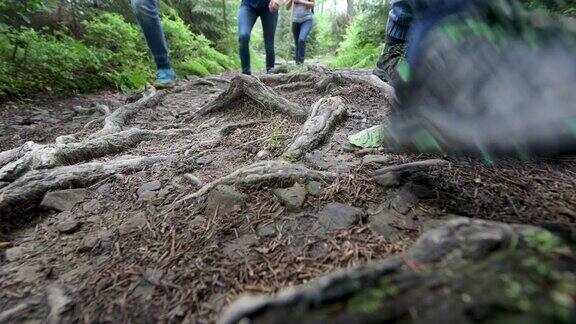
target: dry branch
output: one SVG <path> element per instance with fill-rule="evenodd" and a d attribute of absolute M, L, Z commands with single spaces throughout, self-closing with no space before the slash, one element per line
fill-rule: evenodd
<path fill-rule="evenodd" d="M 213 101 L 202 107 L 195 115 L 200 116 L 228 108 L 237 100 L 243 96 L 246 96 L 255 101 L 265 109 L 270 109 L 293 117 L 300 120 L 305 120 L 307 116 L 307 112 L 303 108 L 296 104 L 289 101 L 276 92 L 265 85 L 253 76 L 241 75 L 233 79 L 228 90 L 221 94 Z"/>
<path fill-rule="evenodd" d="M 333 129 L 336 124 L 346 113 L 346 108 L 340 96 L 321 99 L 313 105 L 311 114 L 293 141 L 283 154 L 285 158 L 293 159 L 298 158 L 304 153 L 318 146 Z"/>
<path fill-rule="evenodd" d="M 335 173 L 310 170 L 302 165 L 292 164 L 286 162 L 276 161 L 263 161 L 242 168 L 235 171 L 228 175 L 207 184 L 194 193 L 187 196 L 176 202 L 177 203 L 192 201 L 199 198 L 220 184 L 235 184 L 248 187 L 257 187 L 265 184 L 272 183 L 295 181 L 299 179 L 318 180 L 328 181 L 336 177 Z"/>
<path fill-rule="evenodd" d="M 106 162 L 95 162 L 77 165 L 59 167 L 47 170 L 35 170 L 27 173 L 12 183 L 0 190 L 0 216 L 4 216 L 14 214 L 19 214 L 35 208 L 39 202 L 48 191 L 72 188 L 81 188 L 89 186 L 101 180 L 117 173 L 132 172 L 140 171 L 157 163 L 169 161 L 174 158 L 170 156 L 155 156 L 153 157 L 122 157 Z"/>

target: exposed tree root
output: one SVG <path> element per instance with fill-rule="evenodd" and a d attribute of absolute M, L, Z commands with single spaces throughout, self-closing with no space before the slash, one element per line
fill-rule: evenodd
<path fill-rule="evenodd" d="M 192 201 L 199 198 L 220 184 L 235 184 L 247 187 L 257 187 L 272 182 L 276 183 L 294 181 L 300 179 L 317 180 L 328 181 L 336 177 L 335 173 L 310 170 L 302 165 L 292 164 L 286 162 L 276 161 L 263 161 L 239 169 L 204 186 L 196 192 L 185 197 L 176 202 L 177 204 Z"/>
<path fill-rule="evenodd" d="M 352 84 L 357 84 L 370 87 L 379 90 L 382 94 L 389 102 L 393 102 L 395 98 L 394 88 L 388 84 L 384 82 L 377 77 L 373 75 L 357 75 L 342 73 L 337 73 L 330 74 L 319 82 L 318 82 L 316 86 L 319 91 L 327 91 L 330 87 L 335 85 L 340 86 L 344 86 Z"/>
<path fill-rule="evenodd" d="M 259 124 L 265 123 L 267 121 L 263 120 L 250 120 L 242 122 L 236 123 L 226 125 L 220 129 L 219 133 L 221 134 L 219 135 L 225 136 L 229 135 L 235 131 L 237 129 L 253 126 Z"/>
<path fill-rule="evenodd" d="M 108 155 L 120 153 L 122 151 L 135 146 L 144 141 L 160 136 L 167 136 L 180 134 L 190 130 L 151 130 L 131 129 L 129 130 L 104 136 L 94 139 L 79 143 L 72 143 L 61 145 L 42 145 L 31 142 L 26 144 L 29 150 L 22 156 L 15 161 L 9 163 L 0 169 L 0 181 L 13 181 L 26 172 L 31 170 L 40 169 L 46 169 L 66 165 L 70 165 L 81 162 Z"/>
<path fill-rule="evenodd" d="M 298 82 L 283 84 L 274 87 L 274 90 L 287 91 L 295 91 L 303 89 L 315 89 L 315 84 L 314 82 L 306 81 L 300 81 Z"/>
<path fill-rule="evenodd" d="M 318 78 L 317 74 L 306 72 L 308 73 L 281 74 L 271 74 L 263 75 L 259 77 L 260 81 L 270 86 L 298 82 L 316 82 Z"/>
<path fill-rule="evenodd" d="M 0 153 L 0 168 L 1 168 L 10 163 L 18 159 L 19 159 L 27 153 L 31 151 L 37 144 L 31 141 L 30 141 L 28 142 L 27 142 L 21 146 L 13 149 L 1 152 Z"/>
<path fill-rule="evenodd" d="M 106 162 L 95 162 L 76 165 L 59 167 L 47 170 L 34 170 L 25 174 L 12 183 L 0 190 L 0 221 L 4 216 L 22 213 L 35 208 L 46 192 L 53 190 L 72 188 L 81 188 L 89 186 L 105 178 L 118 173 L 140 171 L 157 163 L 169 161 L 174 158 L 170 156 L 155 156 L 153 157 L 122 157 Z"/>
<path fill-rule="evenodd" d="M 283 157 L 291 159 L 299 158 L 304 153 L 318 146 L 333 129 L 335 125 L 346 113 L 346 108 L 340 96 L 321 99 L 313 105 L 311 114 L 291 144 L 284 152 Z"/>
<path fill-rule="evenodd" d="M 201 116 L 227 108 L 235 101 L 242 96 L 246 96 L 260 104 L 264 109 L 268 109 L 288 115 L 300 120 L 305 120 L 307 116 L 307 112 L 300 106 L 284 98 L 279 94 L 265 85 L 253 76 L 241 75 L 234 78 L 231 83 L 229 89 L 220 95 L 213 101 L 202 107 L 194 116 Z"/>
<path fill-rule="evenodd" d="M 382 176 L 388 173 L 392 173 L 413 172 L 419 171 L 430 168 L 447 165 L 450 163 L 446 160 L 440 159 L 430 159 L 426 160 L 397 165 L 388 166 L 377 170 L 369 174 L 370 177 L 374 178 Z"/>
<path fill-rule="evenodd" d="M 110 115 L 104 120 L 104 127 L 90 136 L 91 139 L 115 133 L 120 132 L 129 120 L 131 118 L 138 112 L 143 109 L 155 106 L 166 96 L 167 92 L 163 90 L 157 91 L 152 87 L 141 99 L 133 103 L 128 104 L 119 108 Z"/>

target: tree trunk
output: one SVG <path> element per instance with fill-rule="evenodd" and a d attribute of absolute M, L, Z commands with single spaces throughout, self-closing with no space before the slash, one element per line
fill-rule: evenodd
<path fill-rule="evenodd" d="M 354 0 L 347 0 L 347 13 L 348 17 L 353 17 L 355 12 Z"/>

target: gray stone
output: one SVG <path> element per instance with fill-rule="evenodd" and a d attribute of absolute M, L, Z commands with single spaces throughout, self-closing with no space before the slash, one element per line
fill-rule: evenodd
<path fill-rule="evenodd" d="M 5 253 L 6 259 L 10 262 L 16 261 L 24 258 L 34 250 L 35 245 L 31 244 L 26 244 L 28 245 L 22 245 L 13 247 L 6 250 Z"/>
<path fill-rule="evenodd" d="M 258 236 L 251 234 L 247 234 L 249 235 L 244 235 L 228 243 L 224 247 L 223 252 L 227 257 L 236 259 L 244 257 L 248 255 L 249 248 L 255 246 L 258 242 Z"/>
<path fill-rule="evenodd" d="M 272 237 L 276 236 L 277 232 L 276 225 L 275 223 L 270 223 L 266 224 L 260 224 L 257 228 L 257 235 L 261 237 Z"/>
<path fill-rule="evenodd" d="M 125 234 L 137 231 L 143 229 L 147 224 L 147 219 L 144 212 L 140 212 L 125 220 L 119 228 L 120 235 L 121 234 Z"/>
<path fill-rule="evenodd" d="M 364 164 L 383 164 L 387 163 L 391 160 L 391 156 L 389 155 L 376 155 L 370 154 L 363 157 L 362 162 Z"/>
<path fill-rule="evenodd" d="M 338 203 L 329 203 L 322 209 L 318 215 L 318 222 L 327 230 L 343 229 L 351 226 L 359 221 L 363 217 L 363 212 L 359 209 L 346 204 Z"/>
<path fill-rule="evenodd" d="M 335 156 L 324 153 L 318 150 L 314 150 L 314 151 L 305 155 L 306 161 L 312 165 L 316 168 L 322 170 L 327 170 L 345 173 L 350 171 L 350 167 L 346 160 L 343 156 Z"/>
<path fill-rule="evenodd" d="M 418 226 L 412 217 L 410 216 L 403 215 L 392 209 L 383 206 L 378 212 L 368 217 L 368 227 L 373 231 L 377 233 L 387 240 L 396 240 L 403 230 L 417 230 Z"/>
<path fill-rule="evenodd" d="M 183 175 L 183 178 L 190 183 L 198 187 L 202 186 L 203 183 L 202 182 L 198 177 L 192 174 L 188 173 L 187 173 Z"/>
<path fill-rule="evenodd" d="M 268 150 L 260 150 L 256 155 L 256 159 L 261 160 L 266 160 L 270 159 L 272 155 L 270 151 Z"/>
<path fill-rule="evenodd" d="M 141 185 L 137 191 L 138 196 L 140 200 L 149 200 L 153 199 L 156 195 L 156 191 L 160 189 L 161 187 L 161 182 L 157 180 L 149 182 L 148 182 Z"/>
<path fill-rule="evenodd" d="M 401 177 L 399 173 L 395 172 L 388 172 L 373 178 L 380 185 L 386 187 L 394 187 L 400 185 L 401 181 Z"/>
<path fill-rule="evenodd" d="M 230 214 L 241 210 L 245 203 L 247 196 L 236 191 L 232 187 L 225 185 L 220 185 L 215 188 L 208 194 L 205 212 L 206 217 L 209 218 L 216 216 L 218 217 Z"/>
<path fill-rule="evenodd" d="M 93 199 L 83 204 L 83 208 L 82 206 L 83 211 L 89 214 L 98 214 L 102 212 L 102 206 L 98 199 Z"/>
<path fill-rule="evenodd" d="M 412 191 L 409 186 L 404 186 L 399 190 L 397 194 L 393 199 L 391 204 L 393 208 L 397 211 L 402 214 L 406 214 L 415 206 L 419 199 Z"/>
<path fill-rule="evenodd" d="M 59 286 L 53 285 L 48 287 L 47 286 L 46 296 L 50 311 L 48 318 L 48 323 L 61 323 L 63 314 L 70 309 L 73 304 L 73 300 L 68 296 L 66 294 L 63 288 Z"/>
<path fill-rule="evenodd" d="M 311 181 L 307 183 L 306 187 L 307 193 L 313 196 L 321 196 L 323 192 L 323 187 L 322 183 L 315 181 Z"/>
<path fill-rule="evenodd" d="M 78 251 L 82 253 L 91 251 L 99 246 L 103 247 L 107 247 L 112 245 L 112 232 L 109 230 L 101 230 L 96 233 L 93 233 L 83 238 L 84 239 L 80 242 L 80 246 L 78 247 Z"/>
<path fill-rule="evenodd" d="M 213 157 L 209 155 L 204 155 L 206 156 L 202 156 L 196 159 L 196 163 L 200 165 L 206 165 L 212 163 L 214 159 Z"/>
<path fill-rule="evenodd" d="M 60 211 L 68 211 L 72 209 L 75 205 L 83 201 L 87 193 L 87 189 L 69 189 L 65 190 L 53 191 L 46 193 L 40 205 L 42 208 L 55 210 Z"/>
<path fill-rule="evenodd" d="M 67 219 L 60 221 L 56 226 L 57 230 L 61 233 L 66 234 L 70 234 L 75 232 L 81 227 L 81 223 L 74 219 Z"/>
<path fill-rule="evenodd" d="M 305 201 L 306 195 L 306 190 L 303 186 L 297 183 L 292 187 L 283 189 L 281 188 L 274 190 L 274 194 L 279 198 L 282 203 L 288 210 L 292 211 L 300 209 L 303 205 Z"/>

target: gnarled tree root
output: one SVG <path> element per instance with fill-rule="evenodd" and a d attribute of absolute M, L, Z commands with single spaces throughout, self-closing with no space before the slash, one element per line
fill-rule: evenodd
<path fill-rule="evenodd" d="M 328 181 L 333 179 L 338 175 L 334 173 L 311 170 L 302 165 L 292 164 L 280 161 L 263 161 L 239 169 L 225 176 L 207 184 L 197 191 L 183 198 L 176 202 L 177 204 L 196 200 L 220 184 L 236 184 L 245 187 L 258 187 L 270 183 L 287 182 L 302 179 Z"/>
<path fill-rule="evenodd" d="M 307 116 L 306 110 L 294 103 L 286 99 L 276 92 L 265 85 L 253 76 L 241 75 L 236 77 L 232 80 L 228 89 L 214 100 L 201 108 L 193 117 L 200 116 L 228 108 L 231 104 L 242 96 L 246 96 L 256 102 L 265 109 L 268 109 L 291 116 L 299 120 L 305 120 Z"/>
<path fill-rule="evenodd" d="M 329 90 L 331 86 L 346 86 L 352 84 L 357 84 L 370 87 L 378 90 L 386 98 L 389 103 L 393 102 L 395 98 L 394 88 L 373 75 L 357 75 L 337 72 L 329 74 L 316 85 L 317 90 L 321 91 L 325 91 Z"/>
<path fill-rule="evenodd" d="M 71 188 L 81 188 L 89 186 L 101 180 L 118 173 L 139 171 L 149 167 L 157 163 L 170 161 L 174 158 L 170 156 L 138 157 L 131 157 L 127 156 L 117 158 L 113 160 L 105 162 L 94 162 L 76 165 L 58 167 L 46 170 L 35 170 L 28 172 L 10 184 L 0 190 L 0 222 L 4 216 L 21 214 L 29 210 L 34 209 L 48 191 Z"/>
<path fill-rule="evenodd" d="M 276 86 L 278 85 L 298 82 L 318 82 L 318 75 L 311 73 L 290 73 L 288 74 L 271 74 L 263 75 L 259 77 L 260 81 L 264 83 L 269 86 Z"/>
<path fill-rule="evenodd" d="M 119 153 L 127 149 L 135 146 L 144 141 L 163 136 L 175 135 L 191 131 L 186 129 L 168 130 L 151 130 L 131 129 L 113 134 L 107 135 L 94 139 L 79 143 L 72 143 L 61 145 L 42 145 L 31 142 L 26 144 L 28 151 L 22 156 L 15 161 L 9 163 L 0 169 L 0 181 L 11 181 L 16 179 L 27 171 L 38 169 L 47 169 L 59 166 L 70 165 L 100 157 Z"/>
<path fill-rule="evenodd" d="M 321 99 L 313 105 L 311 114 L 293 141 L 285 151 L 283 157 L 290 159 L 296 159 L 306 152 L 317 147 L 331 132 L 336 124 L 346 113 L 346 108 L 343 101 L 340 97 L 332 97 Z"/>
<path fill-rule="evenodd" d="M 168 92 L 164 90 L 157 91 L 153 88 L 150 88 L 144 96 L 144 97 L 135 102 L 123 106 L 117 109 L 104 120 L 104 127 L 100 130 L 90 135 L 90 139 L 96 138 L 115 133 L 120 132 L 129 120 L 131 118 L 138 112 L 143 109 L 153 107 L 159 104 Z"/>

